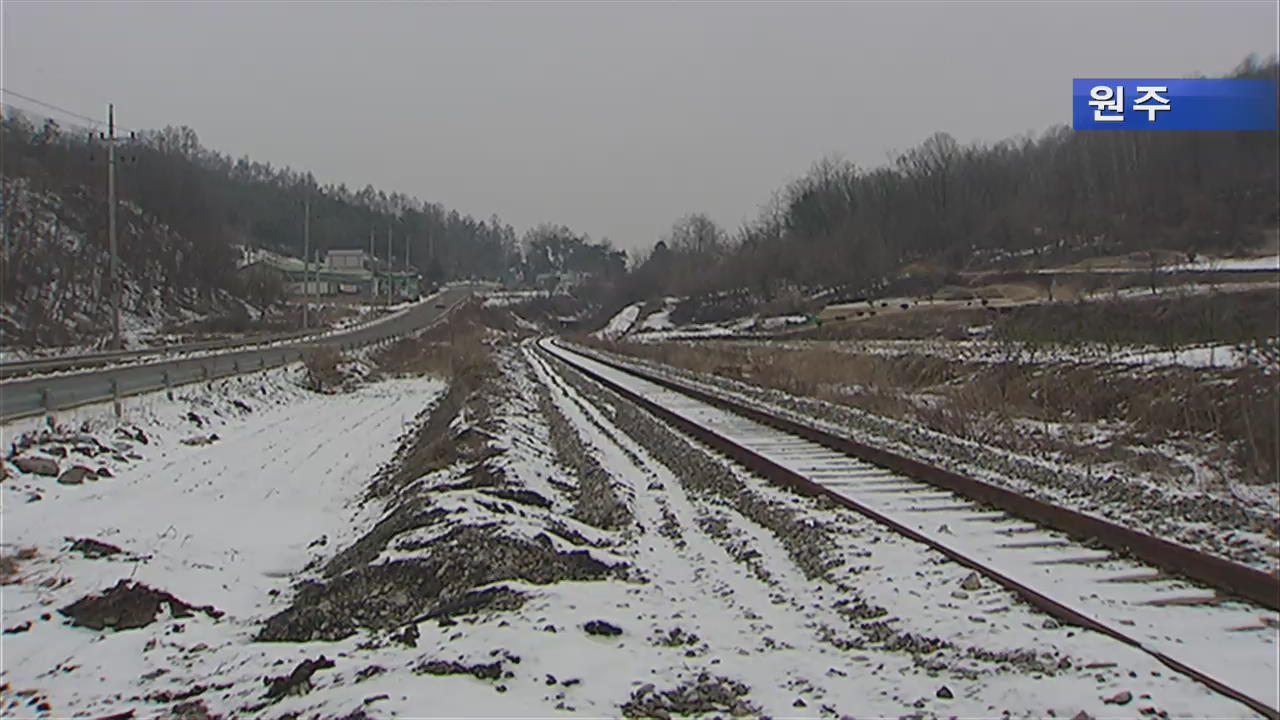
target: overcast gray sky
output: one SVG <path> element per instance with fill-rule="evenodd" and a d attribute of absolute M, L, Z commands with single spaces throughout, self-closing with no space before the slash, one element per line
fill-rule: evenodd
<path fill-rule="evenodd" d="M 495 212 L 520 229 L 549 220 L 631 247 L 649 245 L 683 213 L 702 210 L 731 228 L 753 215 L 771 193 L 825 154 L 837 153 L 868 167 L 942 129 L 961 141 L 994 140 L 1069 122 L 1072 77 L 1175 76 L 1226 73 L 1250 52 L 1270 54 L 1277 46 L 1277 2 L 1211 2 L 625 3 L 425 3 L 187 2 L 88 3 L 3 1 L 3 87 L 96 117 L 116 102 L 119 121 L 128 127 L 192 126 L 210 148 L 313 171 L 320 180 L 397 190 L 483 217 Z"/>

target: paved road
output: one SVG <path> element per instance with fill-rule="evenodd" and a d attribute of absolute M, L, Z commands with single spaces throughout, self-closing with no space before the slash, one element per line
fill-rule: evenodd
<path fill-rule="evenodd" d="M 148 364 L 99 369 L 64 375 L 16 380 L 0 383 L 0 421 L 55 411 L 200 381 L 229 376 L 297 361 L 308 351 L 320 347 L 347 349 L 401 336 L 431 324 L 451 307 L 469 297 L 472 289 L 464 287 L 445 290 L 434 299 L 414 307 L 398 316 L 377 324 L 319 340 L 300 341 L 267 348 L 257 348 L 187 359 L 160 361 Z"/>

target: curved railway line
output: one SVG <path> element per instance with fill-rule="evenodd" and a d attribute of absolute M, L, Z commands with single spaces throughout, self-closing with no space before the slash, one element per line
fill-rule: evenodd
<path fill-rule="evenodd" d="M 1028 497 L 771 414 L 740 399 L 709 393 L 665 376 L 623 364 L 595 352 L 542 339 L 541 350 L 642 407 L 691 438 L 769 480 L 805 494 L 823 496 L 929 546 L 1011 590 L 1059 619 L 1103 634 L 1144 651 L 1168 667 L 1269 718 L 1280 719 L 1280 693 L 1275 676 L 1280 603 L 1280 578 L 1088 515 Z"/>

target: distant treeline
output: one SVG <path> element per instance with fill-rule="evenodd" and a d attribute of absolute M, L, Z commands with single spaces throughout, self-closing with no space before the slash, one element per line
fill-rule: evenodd
<path fill-rule="evenodd" d="M 1228 253 L 1254 244 L 1277 223 L 1277 132 L 1077 132 L 1057 126 L 1039 136 L 1010 139 L 994 144 L 959 145 L 950 135 L 938 132 L 885 167 L 867 170 L 837 159 L 823 159 L 806 175 L 782 189 L 756 220 L 730 233 L 699 213 L 681 219 L 651 253 L 634 264 L 617 302 L 667 295 L 694 295 L 747 287 L 766 301 L 789 287 L 846 287 L 855 291 L 915 261 L 927 261 L 950 269 L 1068 259 L 1074 255 L 1123 253 L 1155 248 Z M 1262 61 L 1250 57 L 1230 77 L 1279 78 L 1280 66 L 1275 57 Z"/>
<path fill-rule="evenodd" d="M 164 259 L 171 281 L 187 288 L 237 290 L 235 245 L 267 248 L 302 255 L 303 199 L 310 199 L 312 248 L 367 247 L 371 231 L 379 258 L 386 257 L 388 229 L 392 235 L 392 260 L 403 264 L 408 238 L 411 261 L 433 280 L 472 276 L 501 277 L 518 259 L 516 231 L 496 216 L 484 221 L 397 193 L 388 194 L 369 186 L 354 191 L 343 184 L 319 184 L 313 175 L 244 158 L 237 159 L 202 146 L 195 131 L 188 127 L 169 127 L 140 133 L 136 140 L 119 142 L 118 194 L 121 205 L 131 205 L 183 237 L 184 252 L 172 252 Z M 84 207 L 93 211 L 85 230 L 91 244 L 106 248 L 106 146 L 82 129 L 64 128 L 51 118 L 32 119 L 9 106 L 1 133 L 5 177 L 25 179 L 33 192 L 80 198 Z M 119 232 L 121 258 L 126 265 L 141 268 L 157 248 L 137 237 L 127 224 Z M 18 235 L 23 228 L 9 228 Z"/>

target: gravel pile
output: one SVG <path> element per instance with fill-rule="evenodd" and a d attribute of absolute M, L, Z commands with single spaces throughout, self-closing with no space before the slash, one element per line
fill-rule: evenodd
<path fill-rule="evenodd" d="M 620 707 L 624 717 L 669 718 L 676 715 L 692 715 L 721 712 L 740 717 L 758 713 L 758 709 L 743 698 L 750 691 L 747 685 L 723 677 L 713 676 L 704 672 L 694 680 L 674 689 L 658 691 L 653 684 L 645 684 L 631 694 L 630 699 Z"/>
<path fill-rule="evenodd" d="M 515 580 L 542 585 L 568 580 L 598 580 L 617 575 L 624 568 L 603 563 L 591 557 L 587 551 L 558 552 L 543 544 L 504 536 L 498 525 L 476 526 L 462 525 L 423 547 L 413 548 L 420 554 L 414 558 L 358 567 L 328 581 L 309 581 L 300 586 L 291 606 L 268 620 L 256 639 L 272 641 L 337 640 L 363 629 L 382 630 L 393 628 L 422 617 L 437 615 L 475 588 L 504 580 Z M 486 609 L 513 609 L 508 605 L 494 607 L 494 602 L 504 596 L 491 596 L 488 603 L 473 603 L 465 611 L 471 613 Z"/>
<path fill-rule="evenodd" d="M 551 536 L 558 536 L 577 546 L 589 543 L 550 512 L 553 503 L 546 497 L 517 483 L 499 466 L 501 450 L 493 445 L 503 422 L 495 409 L 515 396 L 508 375 L 487 375 L 462 383 L 463 391 L 449 393 L 429 412 L 419 416 L 419 427 L 405 436 L 397 461 L 378 478 L 371 496 L 390 495 L 389 512 L 366 533 L 319 568 L 319 576 L 300 585 L 290 606 L 266 621 L 257 639 L 283 641 L 337 640 L 361 630 L 388 631 L 423 619 L 519 608 L 525 597 L 519 592 L 479 588 L 506 580 L 540 585 L 628 576 L 626 564 L 609 565 L 594 558 L 587 549 L 566 551 Z M 561 416 L 560 432 L 564 443 L 578 442 L 563 452 L 587 458 L 578 469 L 587 476 L 578 509 L 604 525 L 630 520 L 625 507 L 614 497 L 608 478 Z M 466 492 L 474 513 L 438 502 L 446 493 Z M 507 517 L 526 523 L 532 519 L 545 529 L 528 538 L 527 529 L 509 533 Z M 448 467 L 453 469 L 427 477 L 423 474 Z"/>

